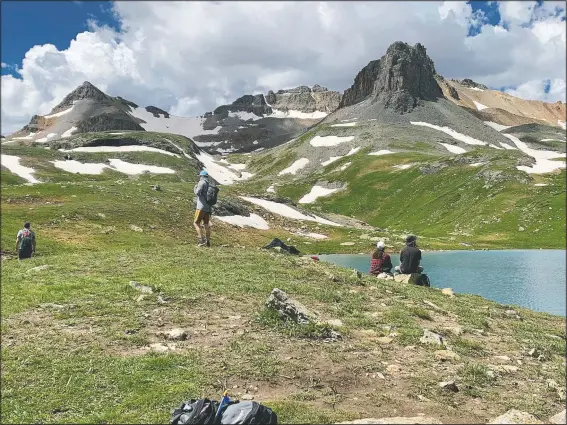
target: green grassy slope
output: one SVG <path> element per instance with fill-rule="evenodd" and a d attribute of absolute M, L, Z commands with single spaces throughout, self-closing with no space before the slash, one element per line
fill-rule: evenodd
<path fill-rule="evenodd" d="M 565 171 L 540 175 L 529 175 L 515 169 L 521 154 L 517 151 L 501 151 L 488 148 L 478 148 L 457 157 L 438 156 L 427 151 L 399 153 L 381 156 L 368 156 L 368 149 L 361 150 L 355 155 L 343 158 L 305 177 L 294 176 L 278 177 L 276 184 L 277 194 L 297 201 L 319 181 L 346 183 L 347 188 L 328 197 L 320 198 L 308 207 L 315 211 L 324 211 L 355 217 L 377 227 L 399 233 L 412 232 L 427 238 L 447 238 L 473 244 L 478 247 L 533 248 L 565 248 Z M 262 192 L 273 182 L 269 175 L 276 174 L 297 159 L 291 145 L 277 156 L 269 153 L 249 162 L 257 173 L 255 181 L 244 183 L 243 190 Z M 408 170 L 395 169 L 394 165 L 413 164 Z M 477 162 L 486 163 L 478 167 L 468 165 Z M 339 167 L 351 163 L 343 172 Z"/>
<path fill-rule="evenodd" d="M 2 343 L 2 423 L 40 422 L 47 423 L 167 423 L 171 409 L 187 398 L 204 396 L 218 398 L 226 387 L 235 398 L 248 387 L 256 399 L 276 409 L 280 423 L 321 423 L 365 417 L 415 416 L 421 412 L 450 424 L 456 421 L 482 423 L 512 407 L 530 412 L 543 419 L 563 408 L 560 396 L 546 381 L 552 379 L 562 388 L 565 384 L 565 319 L 517 308 L 522 322 L 504 313 L 507 308 L 476 296 L 445 297 L 438 291 L 353 276 L 350 271 L 255 249 L 282 230 L 262 232 L 238 229 L 215 221 L 212 250 L 197 249 L 191 225 L 190 183 L 162 181 L 163 192 L 152 191 L 143 176 L 102 181 L 83 179 L 29 186 L 12 184 L 9 174 L 2 171 L 2 252 L 13 253 L 15 233 L 27 218 L 37 230 L 38 256 L 28 261 L 2 260 Z M 343 339 L 329 344 L 317 339 L 318 329 L 283 326 L 264 310 L 264 301 L 275 286 L 319 313 L 322 320 L 341 319 Z M 421 345 L 418 341 L 424 327 L 443 334 L 460 359 L 442 362 L 435 354 L 439 347 Z M 186 342 L 167 341 L 160 333 L 175 327 L 186 329 L 190 336 Z M 455 378 L 462 391 L 455 394 L 441 391 L 436 383 Z M 495 356 L 508 355 L 517 372 L 502 371 Z M 156 291 L 143 297 L 128 284 L 132 279 Z M 164 354 L 147 349 L 153 343 L 176 345 Z M 540 362 L 525 352 L 534 347 L 545 357 Z M 141 233 L 130 229 L 131 223 L 144 229 Z M 436 304 L 436 309 L 424 303 L 424 299 Z M 391 334 L 391 342 L 378 339 Z M 31 269 L 46 264 L 44 271 Z"/>

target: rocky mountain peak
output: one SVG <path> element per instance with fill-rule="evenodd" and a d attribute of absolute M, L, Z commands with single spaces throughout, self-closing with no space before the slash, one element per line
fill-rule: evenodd
<path fill-rule="evenodd" d="M 484 90 L 488 90 L 489 88 L 485 85 L 476 82 L 470 79 L 466 78 L 467 79 L 459 80 L 453 80 L 456 81 L 466 87 L 483 89 Z"/>
<path fill-rule="evenodd" d="M 109 96 L 108 96 L 88 81 L 85 81 L 79 86 L 65 97 L 62 102 L 57 105 L 49 114 L 53 114 L 67 109 L 72 106 L 75 101 L 88 99 L 100 102 L 104 102 L 109 100 Z"/>
<path fill-rule="evenodd" d="M 387 50 L 385 55 L 379 60 L 372 61 L 358 73 L 351 88 L 346 90 L 341 101 L 340 108 L 356 104 L 369 97 L 373 97 L 373 102 L 380 102 L 387 108 L 400 112 L 409 112 L 418 105 L 421 100 L 434 100 L 443 96 L 442 91 L 435 78 L 436 73 L 433 61 L 428 57 L 424 46 L 419 43 L 413 46 L 403 42 L 395 42 Z"/>

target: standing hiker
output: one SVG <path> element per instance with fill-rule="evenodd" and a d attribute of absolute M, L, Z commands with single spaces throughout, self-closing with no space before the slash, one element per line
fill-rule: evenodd
<path fill-rule="evenodd" d="M 421 273 L 423 271 L 423 267 L 420 266 L 420 262 L 422 257 L 421 252 L 417 247 L 416 243 L 417 237 L 412 235 L 411 235 L 406 238 L 406 246 L 401 250 L 400 255 L 400 265 L 395 267 L 395 270 L 400 273 L 403 274 Z"/>
<path fill-rule="evenodd" d="M 390 256 L 385 252 L 385 245 L 383 241 L 378 241 L 376 248 L 372 255 L 370 271 L 368 272 L 372 275 L 376 276 L 382 273 L 386 273 L 390 274 L 393 267 Z"/>
<path fill-rule="evenodd" d="M 18 252 L 18 256 L 19 260 L 31 258 L 33 253 L 35 253 L 36 247 L 35 234 L 30 228 L 30 224 L 31 223 L 27 222 L 24 224 L 24 228 L 17 233 L 16 245 L 16 249 Z"/>
<path fill-rule="evenodd" d="M 194 226 L 197 232 L 199 238 L 199 242 L 198 246 L 205 246 L 210 247 L 210 223 L 211 207 L 216 201 L 216 193 L 219 190 L 209 184 L 208 172 L 204 170 L 200 172 L 200 178 L 194 188 L 194 192 L 197 198 L 197 202 L 194 220 Z M 201 223 L 205 231 L 205 237 L 203 237 L 203 231 L 201 227 Z M 210 187 L 215 190 L 209 191 Z M 214 200 L 212 195 L 214 191 Z"/>

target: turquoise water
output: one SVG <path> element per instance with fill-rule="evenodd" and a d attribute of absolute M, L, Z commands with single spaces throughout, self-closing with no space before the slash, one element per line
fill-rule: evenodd
<path fill-rule="evenodd" d="M 430 279 L 432 286 L 440 288 L 451 287 L 457 293 L 466 293 L 479 295 L 502 304 L 514 304 L 534 310 L 564 316 L 566 315 L 566 250 L 494 250 L 492 251 L 463 251 L 423 252 L 421 263 Z M 365 273 L 369 271 L 370 256 L 338 254 L 332 255 L 319 255 L 320 260 L 356 269 Z M 399 255 L 390 253 L 394 265 L 399 265 Z"/>

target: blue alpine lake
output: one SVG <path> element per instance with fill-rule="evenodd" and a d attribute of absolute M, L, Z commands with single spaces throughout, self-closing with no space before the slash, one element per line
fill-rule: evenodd
<path fill-rule="evenodd" d="M 433 286 L 439 288 L 450 287 L 457 293 L 466 293 L 479 295 L 502 304 L 512 304 L 538 311 L 562 316 L 566 316 L 566 250 L 491 250 L 489 251 L 458 251 L 422 252 L 422 259 L 421 263 Z M 369 271 L 370 255 L 330 254 L 332 255 L 319 255 L 320 260 L 355 269 L 365 273 Z M 394 266 L 399 264 L 399 254 L 390 252 Z"/>

